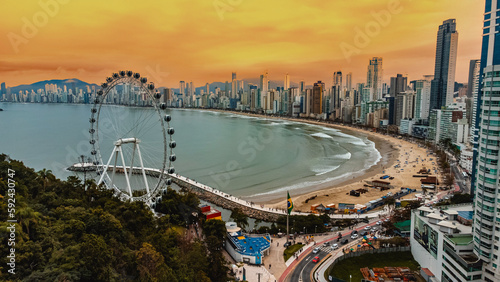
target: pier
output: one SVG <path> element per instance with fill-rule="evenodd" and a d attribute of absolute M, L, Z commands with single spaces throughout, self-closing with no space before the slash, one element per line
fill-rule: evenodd
<path fill-rule="evenodd" d="M 164 171 L 163 173 L 171 177 L 173 182 L 183 189 L 194 193 L 200 198 L 206 201 L 230 210 L 240 208 L 247 216 L 266 221 L 276 221 L 279 216 L 285 216 L 287 213 L 285 209 L 279 209 L 268 207 L 264 205 L 256 204 L 239 198 L 204 184 L 198 182 L 178 174 L 169 174 Z M 347 219 L 368 218 L 377 218 L 385 214 L 385 211 L 377 211 L 372 213 L 360 214 L 329 214 L 330 218 L 335 219 Z M 90 171 L 89 167 L 94 166 L 89 164 L 76 164 L 67 169 L 71 171 Z M 150 168 L 144 168 L 148 176 L 158 176 L 162 171 L 158 169 Z M 292 211 L 290 215 L 299 215 L 306 216 L 312 214 L 310 213 Z M 141 168 L 137 167 L 132 167 L 132 174 L 141 174 Z M 123 166 L 116 166 L 116 173 L 123 173 Z M 113 170 L 112 165 L 107 170 Z M 96 170 L 95 165 L 93 170 Z"/>

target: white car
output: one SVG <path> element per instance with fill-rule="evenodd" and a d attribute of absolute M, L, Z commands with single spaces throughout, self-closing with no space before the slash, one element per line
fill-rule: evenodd
<path fill-rule="evenodd" d="M 372 232 L 376 232 L 377 230 L 376 226 L 375 228 L 374 226 L 371 230 Z"/>
<path fill-rule="evenodd" d="M 382 221 L 379 221 L 375 224 L 380 225 L 382 224 Z"/>
<path fill-rule="evenodd" d="M 358 234 L 352 234 L 351 237 L 351 239 L 355 239 L 358 238 Z"/>
<path fill-rule="evenodd" d="M 330 248 L 333 250 L 338 249 L 338 244 L 332 244 Z"/>
<path fill-rule="evenodd" d="M 368 231 L 372 228 L 370 226 L 367 226 L 363 229 Z"/>
<path fill-rule="evenodd" d="M 312 250 L 314 251 L 311 251 L 315 254 L 319 253 L 320 252 L 320 248 L 318 247 Z"/>

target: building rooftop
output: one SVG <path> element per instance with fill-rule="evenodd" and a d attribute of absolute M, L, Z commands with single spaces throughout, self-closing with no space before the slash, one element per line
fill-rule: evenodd
<path fill-rule="evenodd" d="M 239 248 L 240 253 L 245 255 L 254 256 L 262 253 L 262 252 L 270 247 L 270 235 L 264 235 L 256 237 L 251 237 L 244 235 L 240 232 L 237 232 L 237 234 L 231 234 L 236 243 Z"/>
<path fill-rule="evenodd" d="M 456 220 L 449 220 L 448 217 L 452 217 L 457 214 L 461 214 L 463 211 L 466 214 L 473 212 L 472 204 L 466 204 L 464 205 L 458 205 L 442 206 L 438 208 L 429 207 L 423 206 L 418 208 L 418 212 L 419 211 L 427 212 L 428 214 L 420 217 L 421 219 L 429 224 L 433 225 L 437 225 L 441 227 L 455 229 L 461 234 L 472 234 L 472 227 L 463 224 Z M 430 219 L 438 220 L 438 222 L 432 221 L 431 223 Z"/>
<path fill-rule="evenodd" d="M 466 234 L 464 235 L 451 235 L 447 236 L 450 241 L 457 245 L 468 245 L 473 239 L 473 235 L 471 234 Z"/>

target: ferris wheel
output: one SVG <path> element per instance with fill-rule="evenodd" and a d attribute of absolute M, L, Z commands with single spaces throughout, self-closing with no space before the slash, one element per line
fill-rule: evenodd
<path fill-rule="evenodd" d="M 157 90 L 152 82 L 148 83 L 147 78 L 131 71 L 120 71 L 107 78 L 97 92 L 91 109 L 90 124 L 90 143 L 92 147 L 91 154 L 96 168 L 98 185 L 103 183 L 107 189 L 113 190 L 122 200 L 141 201 L 152 207 L 166 191 L 166 187 L 173 182 L 169 176 L 175 172 L 173 162 L 177 159 L 173 151 L 177 143 L 171 138 L 175 130 L 170 126 L 171 116 L 166 114 L 166 98 Z"/>

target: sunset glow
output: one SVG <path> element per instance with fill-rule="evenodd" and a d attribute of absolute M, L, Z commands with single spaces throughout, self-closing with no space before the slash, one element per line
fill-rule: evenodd
<path fill-rule="evenodd" d="M 404 0 L 376 1 L 363 0 L 353 1 L 342 0 L 332 1 L 251 1 L 239 0 L 191 1 L 68 1 L 43 0 L 39 1 L 4 2 L 2 6 L 3 15 L 0 19 L 0 33 L 4 35 L 0 45 L 0 80 L 12 86 L 50 79 L 77 78 L 92 83 L 100 83 L 104 77 L 117 70 L 132 69 L 150 77 L 162 86 L 177 87 L 179 80 L 192 81 L 197 87 L 209 82 L 230 80 L 232 71 L 238 72 L 238 79 L 257 77 L 267 69 L 271 80 L 282 80 L 288 72 L 293 83 L 304 79 L 308 85 L 320 79 L 330 83 L 333 71 L 352 72 L 354 82 L 366 81 L 366 70 L 369 59 L 375 56 L 384 58 L 384 82 L 397 73 L 408 74 L 409 80 L 417 79 L 426 74 L 433 74 L 437 27 L 446 19 L 456 18 L 459 35 L 458 56 L 456 78 L 457 82 L 467 82 L 469 59 L 479 59 L 484 1 L 423 0 L 415 1 Z"/>

